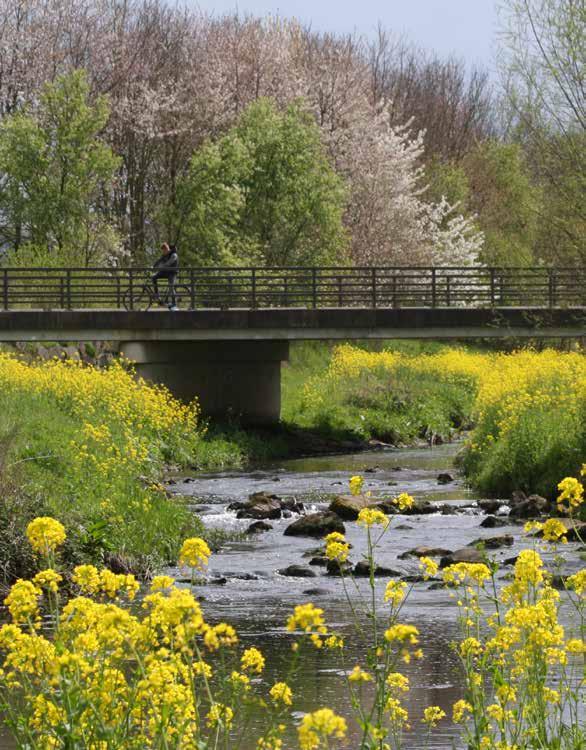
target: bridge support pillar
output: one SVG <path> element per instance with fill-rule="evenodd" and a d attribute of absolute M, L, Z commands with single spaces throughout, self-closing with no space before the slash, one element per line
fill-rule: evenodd
<path fill-rule="evenodd" d="M 229 341 L 129 341 L 120 343 L 120 353 L 136 363 L 137 374 L 147 380 L 165 385 L 175 397 L 187 402 L 197 396 L 204 416 L 220 420 L 236 417 L 247 425 L 267 425 L 279 422 L 281 403 L 281 362 L 288 359 L 290 345 L 285 341 Z"/>

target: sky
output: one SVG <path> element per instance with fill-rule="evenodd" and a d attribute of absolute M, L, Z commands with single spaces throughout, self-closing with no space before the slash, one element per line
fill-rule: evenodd
<path fill-rule="evenodd" d="M 406 35 L 408 39 L 427 49 L 434 50 L 444 55 L 455 54 L 471 63 L 478 63 L 491 69 L 495 67 L 493 58 L 496 23 L 495 0 L 356 0 L 352 2 L 339 0 L 191 0 L 190 4 L 203 10 L 217 14 L 238 10 L 243 13 L 247 12 L 257 15 L 276 14 L 286 17 L 295 16 L 320 31 L 351 32 L 355 31 L 369 35 L 374 34 L 379 20 L 387 28 Z"/>

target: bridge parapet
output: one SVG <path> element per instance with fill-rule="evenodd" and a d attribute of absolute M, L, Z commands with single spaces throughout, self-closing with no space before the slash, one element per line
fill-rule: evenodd
<path fill-rule="evenodd" d="M 470 267 L 241 267 L 222 268 L 206 267 L 180 268 L 176 282 L 180 309 L 245 309 L 292 308 L 322 309 L 333 308 L 469 308 L 474 309 L 504 307 L 580 308 L 586 306 L 586 269 L 561 267 L 556 268 Z M 110 309 L 147 310 L 157 302 L 151 282 L 152 268 L 0 268 L 0 308 L 6 311 L 21 309 Z"/>

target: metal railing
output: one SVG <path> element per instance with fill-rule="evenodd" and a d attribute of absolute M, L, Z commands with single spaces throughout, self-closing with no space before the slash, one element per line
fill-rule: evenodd
<path fill-rule="evenodd" d="M 586 308 L 586 268 L 398 267 L 289 267 L 271 268 L 233 267 L 227 268 L 195 267 L 179 269 L 176 282 L 182 309 L 253 309 L 283 307 L 320 308 L 424 308 L 461 307 L 480 308 L 501 307 Z M 145 309 L 145 291 L 149 291 L 152 268 L 32 268 L 0 267 L 0 310 L 33 309 Z M 167 282 L 160 280 L 160 288 L 163 293 Z"/>

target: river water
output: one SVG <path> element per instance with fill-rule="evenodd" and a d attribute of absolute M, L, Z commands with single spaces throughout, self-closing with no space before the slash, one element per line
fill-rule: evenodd
<path fill-rule="evenodd" d="M 444 486 L 437 482 L 439 472 L 454 473 L 453 463 L 458 444 L 437 447 L 383 451 L 282 461 L 251 472 L 224 472 L 176 481 L 171 491 L 193 498 L 193 506 L 209 526 L 244 531 L 252 521 L 236 519 L 236 512 L 227 510 L 227 504 L 261 490 L 301 500 L 308 511 L 325 509 L 333 494 L 347 491 L 349 477 L 359 472 L 365 476 L 366 486 L 376 496 L 393 496 L 402 492 L 437 503 L 470 506 L 455 515 L 394 516 L 377 555 L 378 563 L 406 575 L 419 574 L 417 558 L 399 559 L 402 552 L 420 545 L 457 549 L 480 537 L 514 534 L 515 544 L 489 553 L 499 561 L 514 556 L 528 544 L 518 524 L 489 530 L 479 527 L 482 517 L 475 503 L 479 498 L 458 479 Z M 269 521 L 273 528 L 266 533 L 228 544 L 210 559 L 210 576 L 226 580 L 223 584 L 197 587 L 208 622 L 228 621 L 236 627 L 244 646 L 257 645 L 268 659 L 264 678 L 268 687 L 284 675 L 290 656 L 291 635 L 286 632 L 284 623 L 296 604 L 310 602 L 324 609 L 327 623 L 345 636 L 345 664 L 336 655 L 309 650 L 291 684 L 296 697 L 295 710 L 301 713 L 327 705 L 348 718 L 352 713 L 343 675 L 356 664 L 364 666 L 366 618 L 356 628 L 339 578 L 326 575 L 322 567 L 313 567 L 316 578 L 291 578 L 277 572 L 293 563 L 308 563 L 308 556 L 320 543 L 314 539 L 284 536 L 283 531 L 294 518 Z M 411 689 L 405 700 L 412 726 L 404 746 L 413 750 L 426 747 L 442 750 L 462 747 L 457 728 L 446 718 L 429 741 L 421 720 L 424 707 L 438 704 L 451 716 L 451 705 L 463 695 L 457 658 L 450 644 L 458 637 L 456 605 L 443 588 L 434 589 L 429 582 L 415 583 L 402 612 L 400 621 L 418 626 L 425 658 L 401 669 L 410 678 Z M 356 563 L 366 551 L 365 531 L 355 523 L 346 522 L 346 537 L 352 545 L 351 560 Z M 575 544 L 567 547 L 564 572 L 572 572 L 581 567 Z M 347 747 L 357 747 L 358 730 L 352 727 Z M 377 581 L 378 599 L 381 603 L 386 579 Z M 367 583 L 363 581 L 354 595 L 366 594 Z M 285 743 L 289 749 L 297 746 L 293 736 Z M 242 750 L 252 750 L 254 743 L 242 746 Z M 498 574 L 503 580 L 510 567 Z"/>

